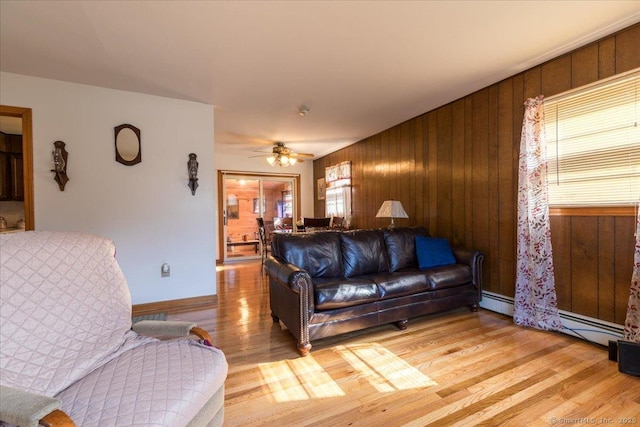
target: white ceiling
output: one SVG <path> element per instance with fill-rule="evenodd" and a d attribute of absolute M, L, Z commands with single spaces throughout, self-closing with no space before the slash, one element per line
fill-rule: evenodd
<path fill-rule="evenodd" d="M 192 1 L 24 1 L 0 0 L 0 69 L 4 71 L 214 104 L 216 151 L 252 155 L 252 150 L 270 150 L 271 141 L 282 141 L 297 151 L 324 155 L 630 25 L 640 21 L 640 1 Z M 301 104 L 311 108 L 306 118 L 296 114 Z"/>

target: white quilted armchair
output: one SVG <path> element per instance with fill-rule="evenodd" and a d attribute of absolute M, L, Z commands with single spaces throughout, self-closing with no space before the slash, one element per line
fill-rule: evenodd
<path fill-rule="evenodd" d="M 223 424 L 224 387 L 228 366 L 223 352 L 210 345 L 211 338 L 194 324 L 182 322 L 139 322 L 132 331 L 130 295 L 126 281 L 116 261 L 114 244 L 106 239 L 89 234 L 30 231 L 0 235 L 0 425 L 35 426 L 39 425 L 88 426 L 218 426 Z M 158 336 L 195 334 L 200 338 L 161 340 L 141 335 L 143 332 Z"/>

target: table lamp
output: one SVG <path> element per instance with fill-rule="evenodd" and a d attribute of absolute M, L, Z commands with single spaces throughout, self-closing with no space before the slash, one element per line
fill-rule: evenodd
<path fill-rule="evenodd" d="M 377 218 L 391 218 L 391 222 L 388 228 L 391 229 L 395 228 L 394 218 L 408 218 L 408 215 L 404 209 L 401 202 L 396 200 L 387 200 L 383 202 L 376 215 Z"/>

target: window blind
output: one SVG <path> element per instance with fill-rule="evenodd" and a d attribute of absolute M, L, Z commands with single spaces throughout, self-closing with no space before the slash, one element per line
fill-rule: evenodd
<path fill-rule="evenodd" d="M 559 98 L 545 101 L 545 133 L 548 164 L 549 204 L 556 207 L 593 206 L 616 206 L 637 204 L 640 200 L 640 136 L 639 113 L 640 70 L 622 77 L 580 90 Z"/>

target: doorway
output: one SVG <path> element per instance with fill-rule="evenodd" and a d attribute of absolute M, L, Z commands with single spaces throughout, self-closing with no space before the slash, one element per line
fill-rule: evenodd
<path fill-rule="evenodd" d="M 222 220 L 220 226 L 220 251 L 222 262 L 232 262 L 260 258 L 260 240 L 256 218 L 260 217 L 264 219 L 267 238 L 268 242 L 271 235 L 277 229 L 286 232 L 293 232 L 300 208 L 299 193 L 299 175 L 271 174 L 258 174 L 246 172 L 239 172 L 219 171 L 220 193 L 220 209 L 219 216 Z"/>
<path fill-rule="evenodd" d="M 4 216 L 7 229 L 2 231 L 22 230 L 32 230 L 36 227 L 34 223 L 33 162 L 32 117 L 32 110 L 28 108 L 0 105 L 0 130 L 1 134 L 0 149 L 0 216 Z M 23 225 L 19 224 L 23 221 Z"/>

